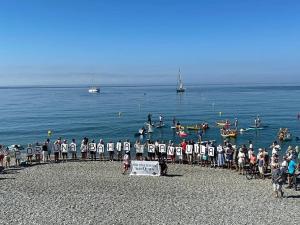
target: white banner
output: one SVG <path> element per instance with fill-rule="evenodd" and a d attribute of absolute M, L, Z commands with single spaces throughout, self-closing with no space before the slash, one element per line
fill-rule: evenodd
<path fill-rule="evenodd" d="M 174 155 L 174 150 L 176 149 L 172 146 L 168 146 L 167 155 L 172 156 Z"/>
<path fill-rule="evenodd" d="M 104 144 L 99 143 L 97 146 L 97 152 L 100 153 L 104 153 L 105 149 Z"/>
<path fill-rule="evenodd" d="M 166 145 L 164 144 L 159 144 L 159 152 L 162 153 L 166 153 Z"/>
<path fill-rule="evenodd" d="M 199 154 L 199 144 L 194 144 L 194 152 L 197 154 Z"/>
<path fill-rule="evenodd" d="M 192 154 L 193 152 L 193 145 L 187 145 L 186 148 L 186 154 Z"/>
<path fill-rule="evenodd" d="M 107 143 L 107 151 L 109 152 L 113 152 L 114 150 L 114 143 Z"/>
<path fill-rule="evenodd" d="M 176 147 L 176 155 L 178 156 L 182 156 L 182 147 Z"/>
<path fill-rule="evenodd" d="M 212 147 L 209 147 L 208 150 L 208 155 L 213 157 L 214 155 L 214 149 L 216 148 Z"/>
<path fill-rule="evenodd" d="M 131 171 L 130 175 L 134 175 L 151 176 L 160 176 L 160 167 L 158 161 L 139 161 L 133 160 L 135 161 L 131 161 Z"/>
<path fill-rule="evenodd" d="M 155 145 L 153 144 L 148 144 L 148 152 L 151 153 L 155 153 Z"/>

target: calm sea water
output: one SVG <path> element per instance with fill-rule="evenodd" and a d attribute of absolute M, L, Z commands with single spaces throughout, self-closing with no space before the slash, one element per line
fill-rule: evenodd
<path fill-rule="evenodd" d="M 269 126 L 265 130 L 244 132 L 236 140 L 237 144 L 248 143 L 248 140 L 252 140 L 256 148 L 269 146 L 275 139 L 279 127 L 288 127 L 294 136 L 300 136 L 300 123 L 297 119 L 297 114 L 300 110 L 300 86 L 286 86 L 282 87 L 274 86 L 233 86 L 209 85 L 207 86 L 188 86 L 185 94 L 177 94 L 173 86 L 102 87 L 100 94 L 89 94 L 86 87 L 62 88 L 0 88 L 0 142 L 6 145 L 13 144 L 23 144 L 45 141 L 48 129 L 53 132 L 52 140 L 58 137 L 70 140 L 75 137 L 79 141 L 85 136 L 97 141 L 101 138 L 106 141 L 124 139 L 136 140 L 134 135 L 147 119 L 147 114 L 151 112 L 153 121 L 158 121 L 159 113 L 163 115 L 168 126 L 162 129 L 156 129 L 150 139 L 173 140 L 177 142 L 181 141 L 170 127 L 174 116 L 184 125 L 207 121 L 211 128 L 204 134 L 204 139 L 222 141 L 219 130 L 215 125 L 216 120 L 227 119 L 233 121 L 236 116 L 239 120 L 239 128 L 245 128 L 253 124 L 255 118 L 258 113 L 264 124 Z M 196 132 L 190 132 L 188 139 L 197 139 Z M 291 142 L 284 145 L 299 144 L 295 139 Z M 221 117 L 218 113 L 223 112 Z"/>

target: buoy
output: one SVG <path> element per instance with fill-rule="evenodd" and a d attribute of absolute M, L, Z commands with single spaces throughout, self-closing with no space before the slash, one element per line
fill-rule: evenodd
<path fill-rule="evenodd" d="M 48 132 L 48 136 L 51 137 L 52 135 L 52 131 L 50 129 Z"/>
<path fill-rule="evenodd" d="M 222 112 L 219 112 L 219 116 L 222 116 Z"/>

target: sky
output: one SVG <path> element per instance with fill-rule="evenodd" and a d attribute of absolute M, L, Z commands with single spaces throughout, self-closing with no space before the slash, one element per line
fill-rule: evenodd
<path fill-rule="evenodd" d="M 100 84 L 172 84 L 176 82 L 179 67 L 184 82 L 188 84 L 215 83 L 291 83 L 300 82 L 300 1 L 296 0 L 170 0 L 81 0 L 0 0 L 0 86 L 13 85 L 59 85 Z"/>

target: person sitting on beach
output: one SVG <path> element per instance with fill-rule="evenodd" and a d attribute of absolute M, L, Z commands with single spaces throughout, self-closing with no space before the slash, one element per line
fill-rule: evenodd
<path fill-rule="evenodd" d="M 2 167 L 5 165 L 3 164 L 4 158 L 4 146 L 2 145 L 0 145 L 0 166 Z"/>
<path fill-rule="evenodd" d="M 19 147 L 16 145 L 14 147 L 15 164 L 16 166 L 20 166 L 21 154 Z"/>
<path fill-rule="evenodd" d="M 129 170 L 131 162 L 130 161 L 130 152 L 128 151 L 126 151 L 123 157 L 123 174 L 124 174 Z"/>
<path fill-rule="evenodd" d="M 272 179 L 273 189 L 275 197 L 283 197 L 282 184 L 283 186 L 284 180 L 284 172 L 283 170 L 279 168 L 279 164 L 276 164 L 272 166 Z"/>

